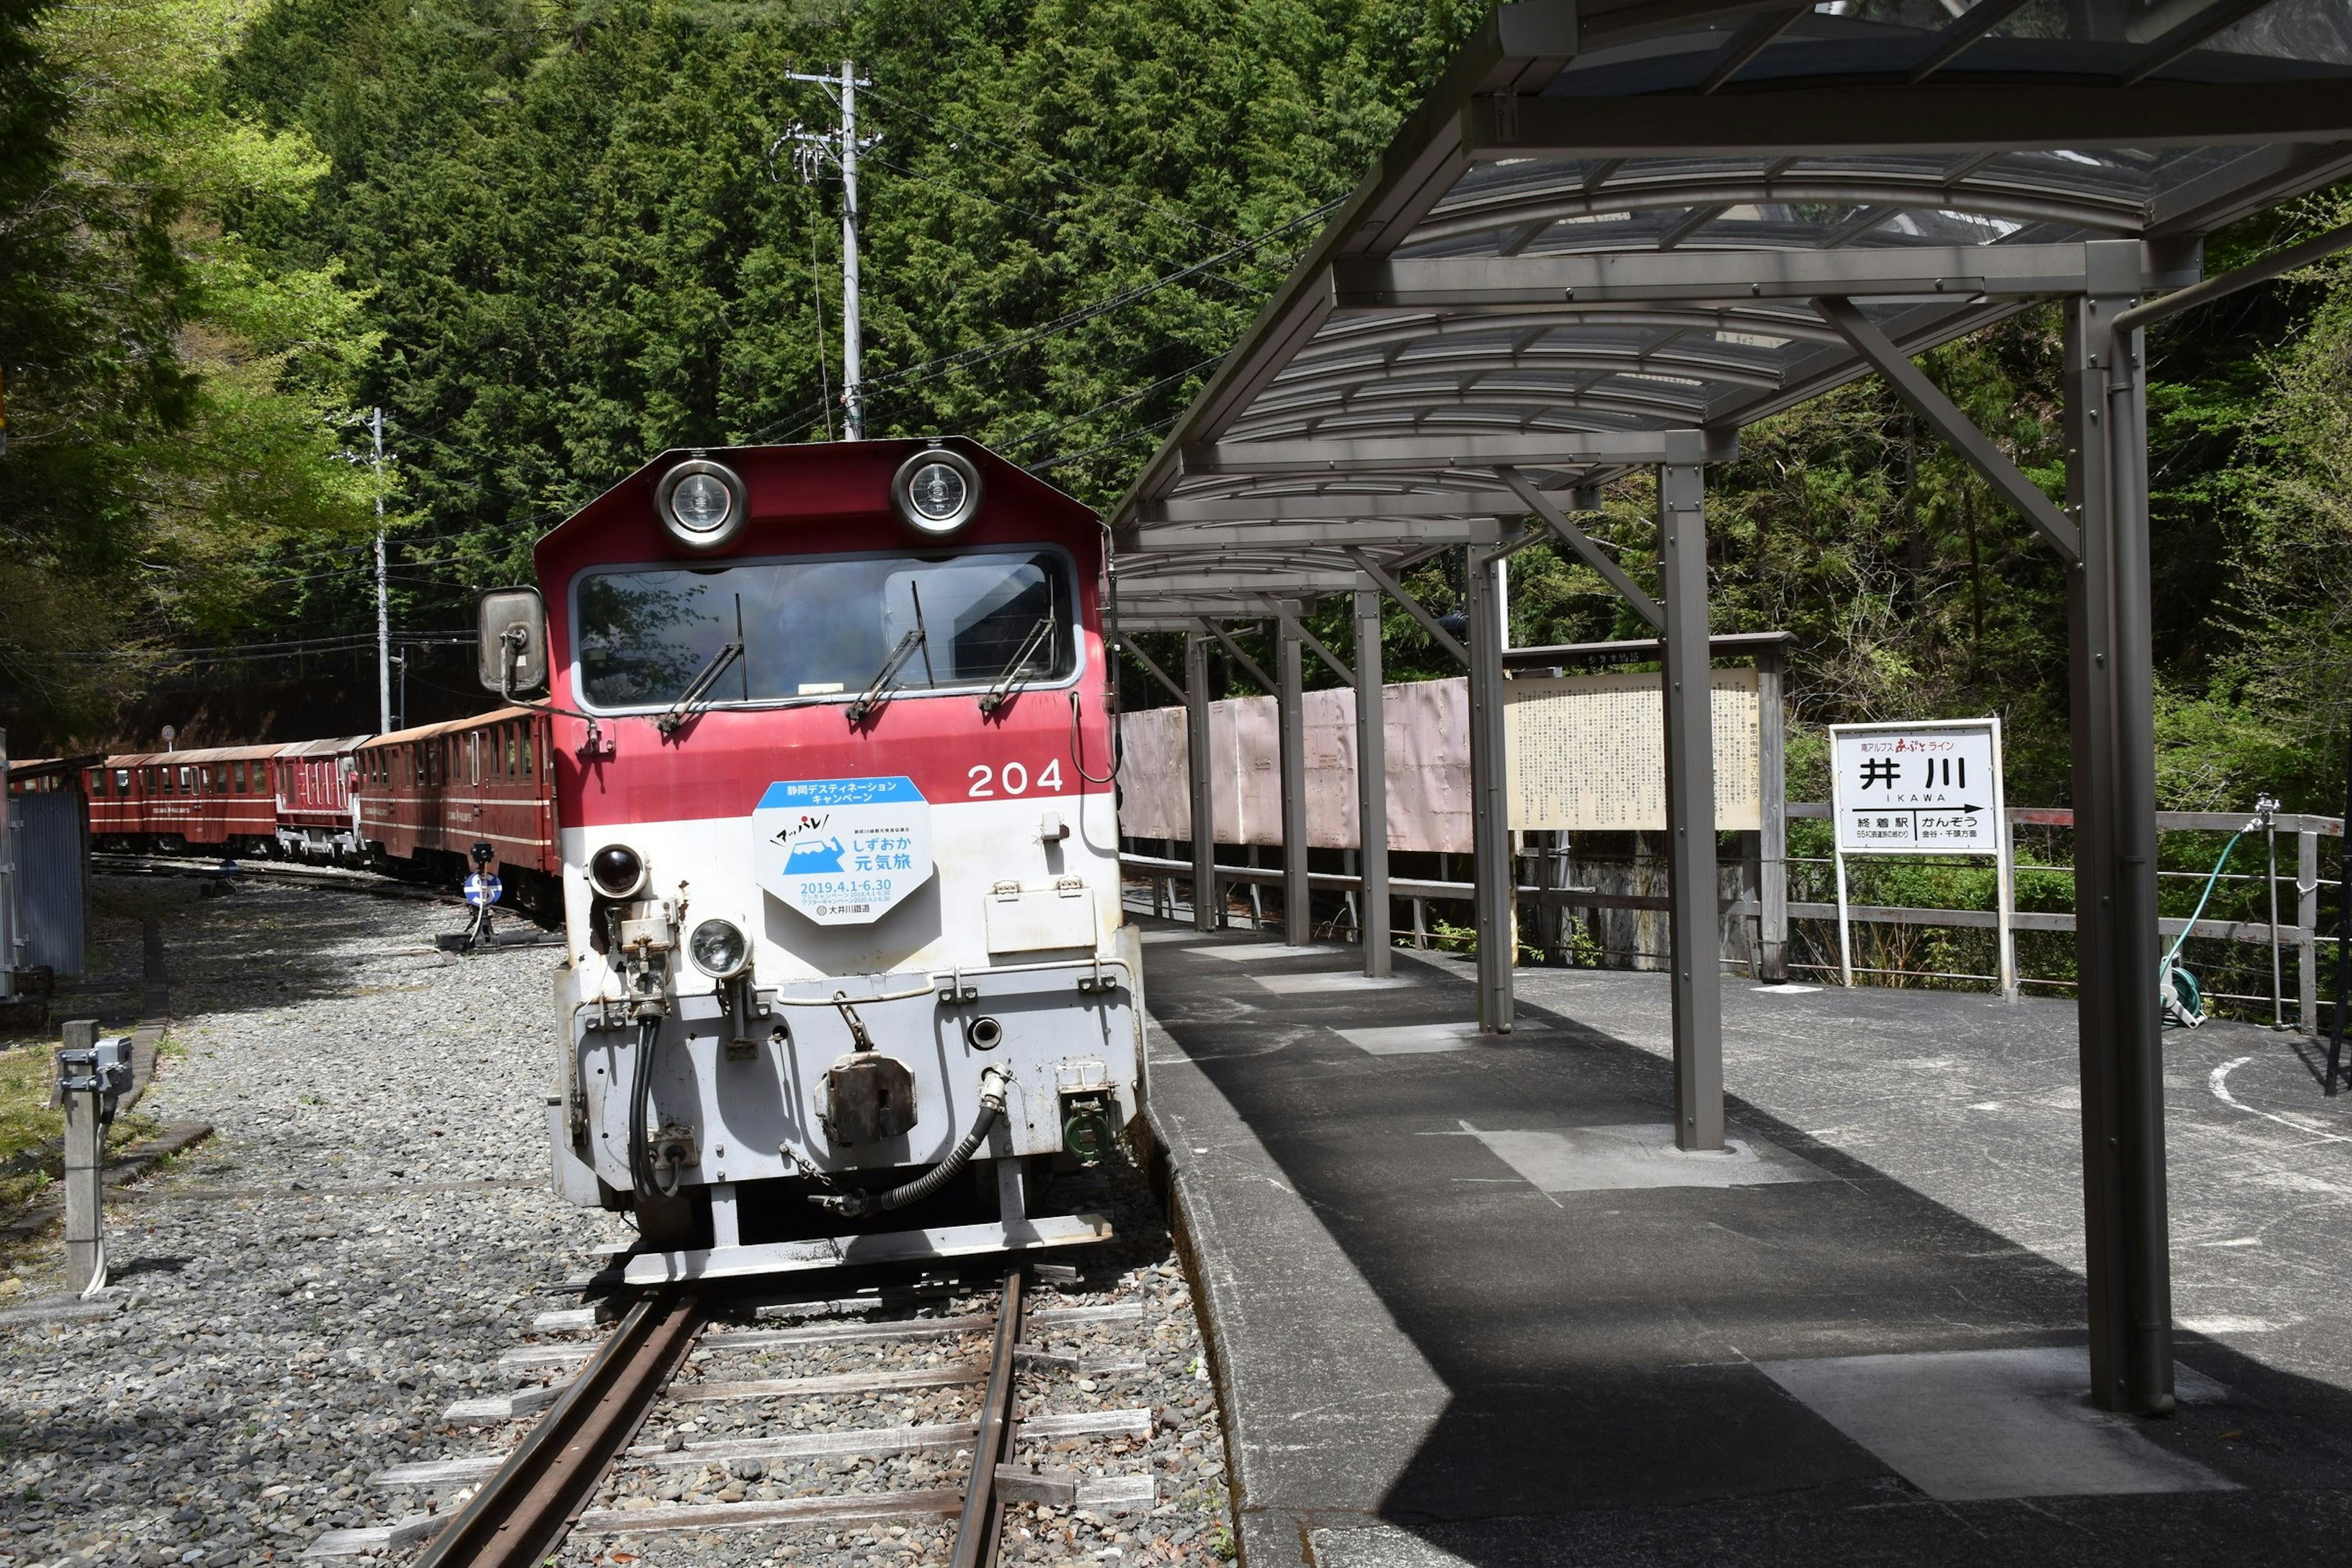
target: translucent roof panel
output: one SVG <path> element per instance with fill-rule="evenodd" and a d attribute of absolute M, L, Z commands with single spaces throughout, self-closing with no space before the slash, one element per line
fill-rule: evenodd
<path fill-rule="evenodd" d="M 1817 6 L 1695 5 L 1687 0 L 1539 1 L 1494 10 L 1179 424 L 1113 517 L 1130 577 L 1145 554 L 1162 581 L 1183 581 L 1193 552 L 1253 546 L 1251 586 L 1295 563 L 1297 593 L 1319 592 L 1364 549 L 1394 559 L 1490 532 L 1518 506 L 1504 468 L 1562 498 L 1672 449 L 1721 453 L 1738 428 L 1864 372 L 1866 364 L 1815 300 L 1839 298 L 1912 354 L 2049 297 L 2089 291 L 2141 295 L 2197 281 L 2204 235 L 2352 174 L 2352 0 L 1841 0 Z"/>

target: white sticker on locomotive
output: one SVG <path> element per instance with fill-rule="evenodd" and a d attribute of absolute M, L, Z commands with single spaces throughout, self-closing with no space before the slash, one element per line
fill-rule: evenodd
<path fill-rule="evenodd" d="M 754 872 L 764 889 L 817 924 L 851 924 L 874 922 L 922 885 L 934 871 L 929 804 L 909 777 L 896 777 L 775 782 L 767 788 L 752 816 L 757 840 Z"/>

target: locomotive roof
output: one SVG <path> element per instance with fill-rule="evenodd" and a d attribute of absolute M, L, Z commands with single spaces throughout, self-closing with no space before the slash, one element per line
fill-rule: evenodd
<path fill-rule="evenodd" d="M 809 507 L 808 516 L 887 512 L 888 480 L 907 458 L 925 448 L 950 447 L 972 460 L 980 468 L 992 499 L 1013 498 L 1044 509 L 1062 511 L 1075 520 L 1098 521 L 1098 514 L 1074 497 L 965 437 L 883 438 L 860 441 L 666 449 L 556 525 L 537 542 L 542 550 L 572 528 L 626 504 L 652 508 L 652 489 L 659 475 L 682 459 L 699 457 L 725 462 L 755 486 L 752 517 L 795 516 L 797 509 L 762 510 L 756 477 L 778 467 L 870 463 L 877 470 L 870 505 L 850 508 L 838 506 Z"/>
<path fill-rule="evenodd" d="M 370 737 L 360 737 L 354 749 L 363 750 L 422 741 L 476 729 L 487 725 L 530 716 L 537 710 L 521 707 L 509 707 L 472 716 Z"/>

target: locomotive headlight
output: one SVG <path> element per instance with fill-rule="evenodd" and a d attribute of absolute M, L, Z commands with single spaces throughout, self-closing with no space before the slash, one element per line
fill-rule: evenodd
<path fill-rule="evenodd" d="M 746 934 L 734 923 L 722 919 L 709 919 L 699 923 L 692 931 L 688 943 L 688 954 L 697 967 L 712 979 L 728 980 L 741 973 L 751 954 Z"/>
<path fill-rule="evenodd" d="M 588 860 L 588 875 L 596 890 L 604 897 L 617 901 L 632 898 L 643 891 L 647 880 L 646 867 L 636 851 L 624 845 L 614 844 L 599 849 Z"/>
<path fill-rule="evenodd" d="M 740 531 L 747 515 L 746 493 L 741 479 L 725 466 L 697 458 L 676 465 L 664 475 L 656 487 L 656 510 L 664 527 L 677 542 L 695 551 L 716 551 L 731 542 Z"/>
<path fill-rule="evenodd" d="M 941 538 L 963 529 L 977 515 L 983 490 L 978 468 L 961 454 L 943 448 L 931 448 L 915 453 L 901 465 L 891 484 L 892 507 L 901 521 L 919 533 Z"/>

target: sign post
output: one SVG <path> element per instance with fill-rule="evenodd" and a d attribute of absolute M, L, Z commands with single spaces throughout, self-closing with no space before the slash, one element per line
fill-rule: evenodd
<path fill-rule="evenodd" d="M 2013 921 L 2013 861 L 2003 786 L 2000 720 L 1981 719 L 1831 726 L 1834 850 L 1841 967 L 1843 984 L 1853 984 L 1846 860 L 1849 855 L 1944 854 L 1990 856 L 1996 861 L 1997 979 L 2002 997 L 2014 1001 L 2017 992 Z"/>

